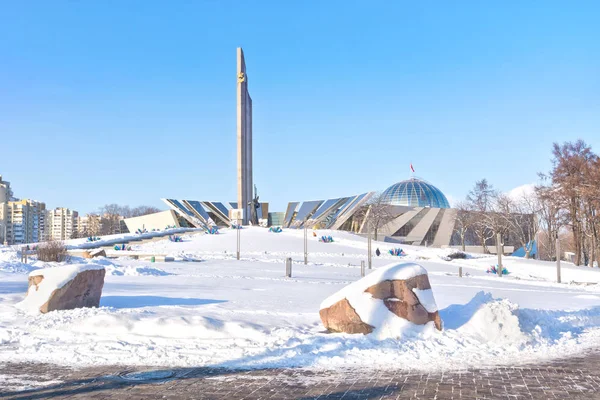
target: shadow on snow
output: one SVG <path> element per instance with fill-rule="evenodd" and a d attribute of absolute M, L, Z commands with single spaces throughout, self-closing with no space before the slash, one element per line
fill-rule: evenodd
<path fill-rule="evenodd" d="M 195 306 L 211 304 L 215 304 L 227 302 L 226 300 L 203 299 L 191 298 L 176 298 L 156 296 L 102 296 L 100 302 L 100 306 L 118 308 L 136 308 L 156 306 Z"/>

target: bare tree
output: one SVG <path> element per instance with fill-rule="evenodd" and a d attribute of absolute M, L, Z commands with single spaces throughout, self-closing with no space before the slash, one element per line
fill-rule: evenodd
<path fill-rule="evenodd" d="M 161 211 L 156 207 L 150 206 L 146 206 L 142 205 L 134 208 L 131 211 L 131 213 L 130 217 L 135 217 L 142 216 L 159 212 Z"/>
<path fill-rule="evenodd" d="M 593 268 L 595 260 L 600 260 L 599 256 L 600 250 L 600 240 L 599 236 L 600 232 L 600 158 L 596 155 L 587 166 L 585 173 L 585 181 L 581 190 L 582 200 L 582 225 L 583 241 L 584 263 Z"/>
<path fill-rule="evenodd" d="M 543 234 L 544 240 L 540 240 L 538 244 L 538 251 L 541 255 L 546 253 L 548 260 L 553 260 L 556 253 L 556 240 L 559 236 L 559 232 L 561 228 L 565 223 L 565 213 L 557 194 L 555 193 L 558 189 L 553 186 L 541 185 L 536 186 L 535 190 L 539 205 L 538 215 L 539 219 L 540 229 Z M 539 174 L 543 182 L 548 179 L 545 175 Z M 540 246 L 546 251 L 541 251 Z"/>
<path fill-rule="evenodd" d="M 533 193 L 525 193 L 515 200 L 507 197 L 500 200 L 502 206 L 500 210 L 502 215 L 505 220 L 509 232 L 516 240 L 525 251 L 525 258 L 529 258 L 533 249 L 533 245 L 539 231 L 540 227 L 538 215 L 541 207 L 537 194 Z"/>
<path fill-rule="evenodd" d="M 99 215 L 91 213 L 86 215 L 86 219 L 87 219 L 85 228 L 82 231 L 82 237 L 97 236 L 101 234 L 102 229 L 101 219 Z"/>
<path fill-rule="evenodd" d="M 114 204 L 107 204 L 99 209 L 99 213 L 101 216 L 101 234 L 110 234 L 121 233 L 124 226 L 121 222 L 124 218 L 136 217 L 150 214 L 160 212 L 158 208 L 151 206 L 142 205 L 134 208 L 132 208 L 127 205 L 120 205 L 112 203 Z"/>
<path fill-rule="evenodd" d="M 377 240 L 378 234 L 378 230 L 392 220 L 397 216 L 393 211 L 394 207 L 384 201 L 382 193 L 378 193 L 370 198 L 368 202 L 355 214 L 355 218 L 359 221 L 361 221 L 361 226 L 366 226 L 368 231 L 373 232 L 374 236 L 374 240 Z"/>
<path fill-rule="evenodd" d="M 494 230 L 490 228 L 496 226 L 498 222 L 496 216 L 489 216 L 487 213 L 493 209 L 494 200 L 498 195 L 497 191 L 485 179 L 476 182 L 474 187 L 468 194 L 467 199 L 468 207 L 472 210 L 474 221 L 472 226 L 475 233 L 479 240 L 484 252 L 488 252 L 487 242 L 494 237 Z"/>
<path fill-rule="evenodd" d="M 68 260 L 69 256 L 66 247 L 62 241 L 49 241 L 38 246 L 36 252 L 38 260 L 46 262 L 60 262 Z"/>
<path fill-rule="evenodd" d="M 593 153 L 590 147 L 582 139 L 575 142 L 567 142 L 562 145 L 554 143 L 553 148 L 553 157 L 552 161 L 553 167 L 550 173 L 553 185 L 557 188 L 555 193 L 562 206 L 566 211 L 567 220 L 572 230 L 575 250 L 575 265 L 580 265 L 584 249 L 584 238 L 588 213 L 585 202 L 591 174 L 590 169 L 593 164 L 597 162 L 598 156 Z"/>
<path fill-rule="evenodd" d="M 455 207 L 457 211 L 454 220 L 454 230 L 460 237 L 461 241 L 462 251 L 465 251 L 465 239 L 466 235 L 470 232 L 473 227 L 475 223 L 475 216 L 471 209 L 469 203 L 462 201 L 457 203 Z"/>
<path fill-rule="evenodd" d="M 133 210 L 127 205 L 123 205 L 125 206 L 118 206 L 118 213 L 121 217 L 125 218 L 129 218 L 134 216 L 133 214 Z"/>
<path fill-rule="evenodd" d="M 101 216 L 102 232 L 103 235 L 108 235 L 120 233 L 120 221 L 122 218 L 121 213 L 123 208 L 117 204 L 108 204 L 100 208 L 99 212 Z"/>

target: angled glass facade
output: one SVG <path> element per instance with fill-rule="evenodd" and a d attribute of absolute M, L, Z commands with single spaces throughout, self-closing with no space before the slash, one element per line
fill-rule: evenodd
<path fill-rule="evenodd" d="M 300 202 L 290 202 L 288 205 L 285 215 L 285 219 L 284 221 L 285 227 L 288 227 L 294 217 L 295 211 L 299 203 Z"/>
<path fill-rule="evenodd" d="M 421 207 L 442 208 L 450 208 L 449 202 L 445 196 L 438 188 L 427 182 L 416 178 L 412 178 L 395 184 L 386 189 L 382 194 L 381 201 L 386 204 L 401 206 Z"/>
<path fill-rule="evenodd" d="M 187 200 L 183 200 L 183 203 L 190 208 L 198 213 L 199 217 L 200 215 L 204 221 L 209 221 L 209 217 L 210 218 L 208 214 L 201 205 L 199 201 Z"/>
<path fill-rule="evenodd" d="M 294 219 L 293 225 L 299 226 L 303 224 L 305 220 L 311 217 L 316 210 L 323 202 L 321 199 L 316 201 L 311 201 L 303 202 L 297 214 Z"/>

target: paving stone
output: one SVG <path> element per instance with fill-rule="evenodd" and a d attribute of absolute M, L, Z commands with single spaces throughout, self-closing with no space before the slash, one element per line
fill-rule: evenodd
<path fill-rule="evenodd" d="M 173 369 L 174 378 L 160 381 L 139 381 L 125 380 L 120 376 L 126 373 L 161 370 L 165 368 L 108 366 L 74 369 L 44 364 L 0 364 L 0 374 L 13 376 L 17 378 L 21 375 L 38 376 L 41 386 L 25 390 L 17 390 L 0 386 L 0 399 L 96 399 L 105 400 L 168 399 L 303 399 L 348 399 L 352 400 L 371 399 L 540 399 L 600 399 L 600 372 L 595 370 L 600 364 L 600 352 L 593 352 L 585 355 L 534 365 L 425 373 L 412 370 L 385 371 L 355 370 L 268 369 L 244 371 L 210 367 Z M 43 386 L 43 382 L 49 382 L 56 379 L 63 383 Z"/>

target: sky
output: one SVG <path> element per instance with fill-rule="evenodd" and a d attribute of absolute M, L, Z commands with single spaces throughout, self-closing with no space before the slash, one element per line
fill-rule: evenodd
<path fill-rule="evenodd" d="M 0 175 L 10 182 L 17 197 L 44 200 L 48 207 L 67 207 L 83 212 L 92 212 L 107 203 L 166 207 L 159 198 L 236 201 L 236 47 L 243 47 L 253 105 L 254 178 L 261 200 L 270 202 L 270 211 L 285 211 L 286 202 L 341 197 L 384 188 L 410 177 L 411 162 L 418 176 L 440 188 L 452 202 L 464 198 L 477 179 L 485 178 L 502 192 L 538 181 L 537 173 L 551 169 L 551 143 L 583 139 L 600 153 L 600 3 L 595 1 L 467 1 L 441 2 L 366 1 L 127 1 L 40 1 L 3 2 L 0 8 Z"/>

